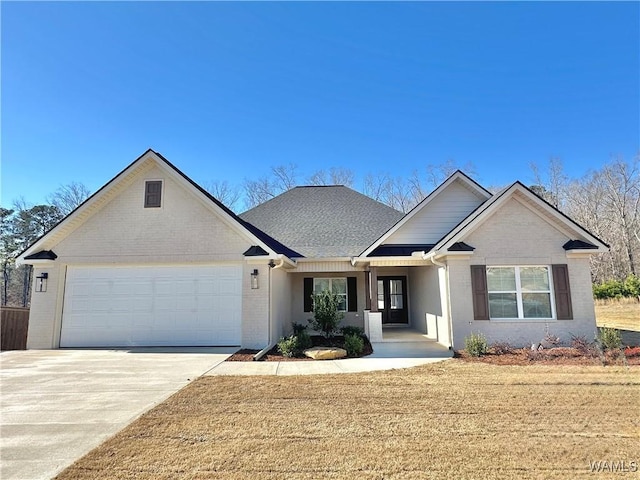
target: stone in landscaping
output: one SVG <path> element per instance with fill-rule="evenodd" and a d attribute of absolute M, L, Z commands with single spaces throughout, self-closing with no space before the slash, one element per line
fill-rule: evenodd
<path fill-rule="evenodd" d="M 316 360 L 328 360 L 342 358 L 347 356 L 347 353 L 345 349 L 334 347 L 314 347 L 309 349 L 304 350 L 305 357 L 306 356 Z"/>

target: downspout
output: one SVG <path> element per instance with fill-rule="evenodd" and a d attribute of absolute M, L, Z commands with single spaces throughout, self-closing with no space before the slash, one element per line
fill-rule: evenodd
<path fill-rule="evenodd" d="M 428 258 L 432 263 L 434 265 L 439 267 L 444 268 L 445 274 L 445 282 L 447 305 L 448 318 L 447 321 L 449 340 L 449 350 L 453 350 L 453 346 L 452 339 L 453 341 L 452 325 L 451 300 L 450 296 L 449 277 L 448 267 L 446 263 L 439 262 L 436 260 L 434 255 L 430 255 Z"/>
<path fill-rule="evenodd" d="M 274 347 L 276 343 L 272 337 L 272 321 L 273 316 L 272 307 L 272 296 L 273 292 L 272 283 L 273 283 L 271 270 L 281 268 L 284 264 L 284 259 L 280 258 L 278 265 L 271 259 L 268 265 L 269 267 L 269 273 L 268 280 L 269 286 L 268 309 L 269 314 L 268 323 L 268 345 L 256 354 L 255 354 L 252 361 L 257 361 L 261 359 L 264 355 Z"/>

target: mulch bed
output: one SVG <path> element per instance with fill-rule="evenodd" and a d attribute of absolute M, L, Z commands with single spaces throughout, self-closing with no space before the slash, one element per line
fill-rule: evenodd
<path fill-rule="evenodd" d="M 474 357 L 468 354 L 464 350 L 456 351 L 454 357 L 467 362 L 476 362 L 497 365 L 566 365 L 587 366 L 591 365 L 600 366 L 635 366 L 640 365 L 640 347 L 627 347 L 621 351 L 608 351 L 601 355 L 595 350 L 586 352 L 572 347 L 555 347 L 537 351 L 533 351 L 529 348 L 513 349 L 507 352 L 496 352 L 491 349 L 486 355 L 479 357 Z M 260 359 L 268 362 L 313 361 L 313 359 L 305 357 L 291 358 L 281 355 L 276 346 Z M 253 361 L 254 356 L 260 350 L 241 349 L 225 361 Z M 344 337 L 335 337 L 331 342 L 320 336 L 312 336 L 313 346 L 340 346 Z M 374 352 L 369 340 L 365 338 L 365 346 L 361 358 Z"/>
<path fill-rule="evenodd" d="M 621 351 L 607 351 L 602 355 L 596 350 L 586 352 L 573 347 L 555 347 L 547 349 L 535 351 L 529 348 L 515 349 L 508 352 L 497 352 L 490 350 L 485 356 L 474 357 L 463 351 L 455 351 L 455 357 L 467 362 L 477 362 L 498 365 L 579 365 L 583 366 L 594 365 L 606 366 L 613 365 L 621 366 L 628 365 L 640 365 L 640 347 L 627 347 Z"/>
<path fill-rule="evenodd" d="M 277 344 L 262 357 L 260 361 L 274 362 L 305 361 L 315 361 L 307 357 L 284 357 L 278 350 Z M 311 336 L 313 346 L 324 346 L 343 347 L 344 340 L 344 336 L 336 336 L 331 339 L 327 339 L 322 336 Z M 245 349 L 240 349 L 225 361 L 253 361 L 253 358 L 260 350 Z M 373 349 L 368 339 L 364 337 L 364 348 L 362 354 L 357 357 L 363 357 L 373 353 Z"/>

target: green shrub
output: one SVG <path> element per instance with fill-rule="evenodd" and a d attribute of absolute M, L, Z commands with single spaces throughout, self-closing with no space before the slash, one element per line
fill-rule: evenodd
<path fill-rule="evenodd" d="M 329 291 L 324 291 L 321 293 L 313 295 L 313 308 L 314 318 L 309 321 L 314 330 L 318 331 L 323 333 L 325 337 L 329 338 L 333 336 L 337 330 L 340 322 L 345 314 L 339 311 L 341 297 Z"/>
<path fill-rule="evenodd" d="M 277 345 L 280 352 L 283 356 L 291 358 L 292 357 L 297 357 L 302 355 L 304 350 L 312 346 L 312 342 L 310 337 L 304 330 L 297 335 L 291 335 L 291 336 L 282 338 Z"/>
<path fill-rule="evenodd" d="M 486 354 L 488 349 L 486 337 L 480 333 L 476 334 L 472 333 L 464 339 L 466 352 L 470 355 L 476 357 L 482 356 Z"/>
<path fill-rule="evenodd" d="M 345 337 L 348 335 L 355 335 L 360 337 L 364 337 L 365 335 L 364 331 L 362 328 L 355 326 L 345 326 L 340 329 L 342 333 Z"/>
<path fill-rule="evenodd" d="M 294 357 L 299 355 L 298 340 L 297 336 L 293 335 L 287 337 L 283 337 L 278 343 L 278 349 L 281 354 L 286 357 Z"/>
<path fill-rule="evenodd" d="M 621 298 L 624 297 L 636 297 L 640 296 L 640 277 L 630 274 L 624 281 L 614 280 L 610 280 L 597 285 L 593 285 L 593 294 L 596 299 Z"/>
<path fill-rule="evenodd" d="M 348 356 L 357 356 L 361 355 L 364 348 L 364 341 L 362 336 L 355 334 L 345 334 L 344 346 Z"/>
<path fill-rule="evenodd" d="M 278 349 L 283 356 L 288 357 L 294 357 L 299 355 L 298 340 L 296 335 L 290 335 L 292 336 L 282 338 L 278 343 Z"/>
<path fill-rule="evenodd" d="M 294 322 L 292 322 L 293 335 L 297 335 L 301 333 L 306 332 L 307 328 L 307 325 L 302 324 Z"/>
<path fill-rule="evenodd" d="M 616 350 L 622 348 L 622 343 L 620 331 L 614 328 L 604 327 L 600 327 L 598 333 L 598 341 L 602 347 L 603 350 Z"/>
<path fill-rule="evenodd" d="M 624 280 L 624 288 L 627 296 L 640 297 L 640 277 L 636 275 L 631 274 Z"/>
<path fill-rule="evenodd" d="M 305 330 L 301 330 L 297 335 L 300 352 L 302 354 L 303 351 L 313 346 L 311 337 L 310 336 Z"/>

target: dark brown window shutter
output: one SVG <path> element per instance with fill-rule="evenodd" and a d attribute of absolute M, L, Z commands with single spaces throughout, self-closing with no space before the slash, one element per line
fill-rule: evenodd
<path fill-rule="evenodd" d="M 303 294 L 304 298 L 304 312 L 311 312 L 313 308 L 313 302 L 312 298 L 313 290 L 313 278 L 304 278 L 304 286 L 303 290 L 304 290 Z"/>
<path fill-rule="evenodd" d="M 568 270 L 568 266 L 565 264 L 556 264 L 552 266 L 556 311 L 557 320 L 569 320 L 573 319 L 571 296 Z"/>
<path fill-rule="evenodd" d="M 149 208 L 160 207 L 161 203 L 162 181 L 145 181 L 145 208 Z"/>
<path fill-rule="evenodd" d="M 471 275 L 473 300 L 474 320 L 489 320 L 489 312 L 488 295 L 486 275 L 486 265 L 471 265 Z"/>
<path fill-rule="evenodd" d="M 348 312 L 357 312 L 357 277 L 347 277 L 347 286 L 348 308 Z"/>

